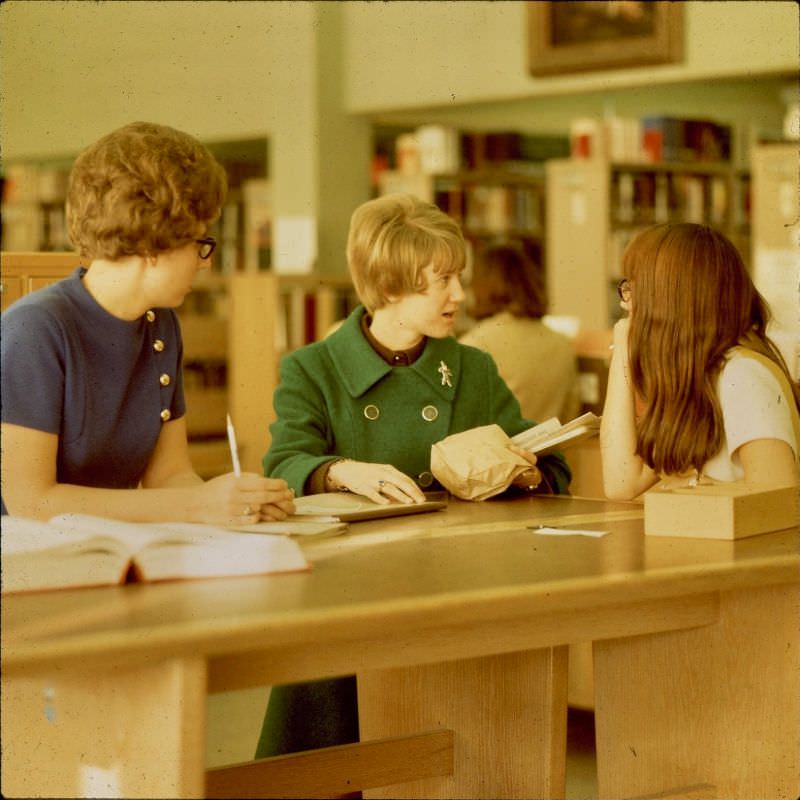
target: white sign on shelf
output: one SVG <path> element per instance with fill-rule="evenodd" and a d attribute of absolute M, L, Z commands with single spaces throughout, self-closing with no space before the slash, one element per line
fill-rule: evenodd
<path fill-rule="evenodd" d="M 317 225 L 316 218 L 311 216 L 277 216 L 274 221 L 273 237 L 274 247 L 274 270 L 280 274 L 304 274 L 312 272 L 317 260 Z"/>

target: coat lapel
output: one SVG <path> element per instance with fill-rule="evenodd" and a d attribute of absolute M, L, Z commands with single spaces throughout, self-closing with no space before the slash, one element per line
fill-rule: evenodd
<path fill-rule="evenodd" d="M 323 342 L 349 394 L 355 398 L 364 394 L 392 370 L 392 366 L 388 364 L 373 350 L 361 332 L 360 321 L 366 309 L 359 305 L 338 330 Z M 461 362 L 461 355 L 458 343 L 453 337 L 442 339 L 428 339 L 425 350 L 417 361 L 407 368 L 414 371 L 442 397 L 452 401 L 458 384 Z M 446 371 L 451 385 L 442 379 Z"/>

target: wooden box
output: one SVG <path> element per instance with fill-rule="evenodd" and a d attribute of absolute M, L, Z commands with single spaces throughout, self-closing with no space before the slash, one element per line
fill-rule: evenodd
<path fill-rule="evenodd" d="M 799 521 L 800 496 L 797 487 L 773 487 L 730 483 L 653 489 L 644 495 L 644 526 L 646 535 L 723 539 L 732 540 L 797 526 Z"/>

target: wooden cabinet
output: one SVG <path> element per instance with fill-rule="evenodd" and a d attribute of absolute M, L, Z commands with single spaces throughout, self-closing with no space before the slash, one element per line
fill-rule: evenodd
<path fill-rule="evenodd" d="M 274 417 L 272 396 L 278 380 L 278 362 L 284 351 L 323 337 L 331 327 L 355 305 L 355 297 L 349 277 L 278 276 L 270 272 L 237 273 L 227 276 L 209 271 L 198 275 L 195 288 L 179 310 L 184 346 L 184 373 L 190 453 L 197 472 L 207 478 L 229 471 L 232 467 L 226 432 L 226 413 L 230 413 L 236 427 L 242 470 L 261 473 L 261 460 L 269 444 L 268 428 Z M 80 262 L 75 253 L 3 253 L 0 257 L 3 309 L 22 295 L 68 276 Z"/>
<path fill-rule="evenodd" d="M 745 260 L 749 261 L 750 242 L 750 177 L 748 172 L 719 163 L 613 163 L 600 159 L 560 159 L 547 162 L 547 210 L 548 282 L 552 314 L 577 316 L 585 330 L 608 329 L 618 317 L 620 311 L 615 289 L 620 277 L 620 258 L 629 241 L 644 228 L 659 222 L 693 222 L 709 224 L 725 233 L 738 247 Z"/>
<path fill-rule="evenodd" d="M 3 252 L 0 256 L 0 310 L 4 310 L 12 303 L 24 295 L 62 279 L 71 273 L 80 263 L 78 257 L 73 253 L 21 253 Z"/>

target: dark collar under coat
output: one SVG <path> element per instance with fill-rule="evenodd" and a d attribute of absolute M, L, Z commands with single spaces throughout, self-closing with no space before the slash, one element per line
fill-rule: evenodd
<path fill-rule="evenodd" d="M 365 312 L 364 306 L 358 306 L 339 329 L 324 340 L 323 344 L 328 350 L 345 387 L 350 395 L 355 398 L 360 397 L 395 368 L 389 364 L 372 348 L 361 330 L 360 320 Z M 432 387 L 444 399 L 452 401 L 458 386 L 461 359 L 460 346 L 454 337 L 449 337 L 442 339 L 429 339 L 421 356 L 409 366 L 403 366 L 402 369 L 414 371 Z M 450 372 L 451 387 L 443 384 L 440 369 L 442 362 Z"/>

